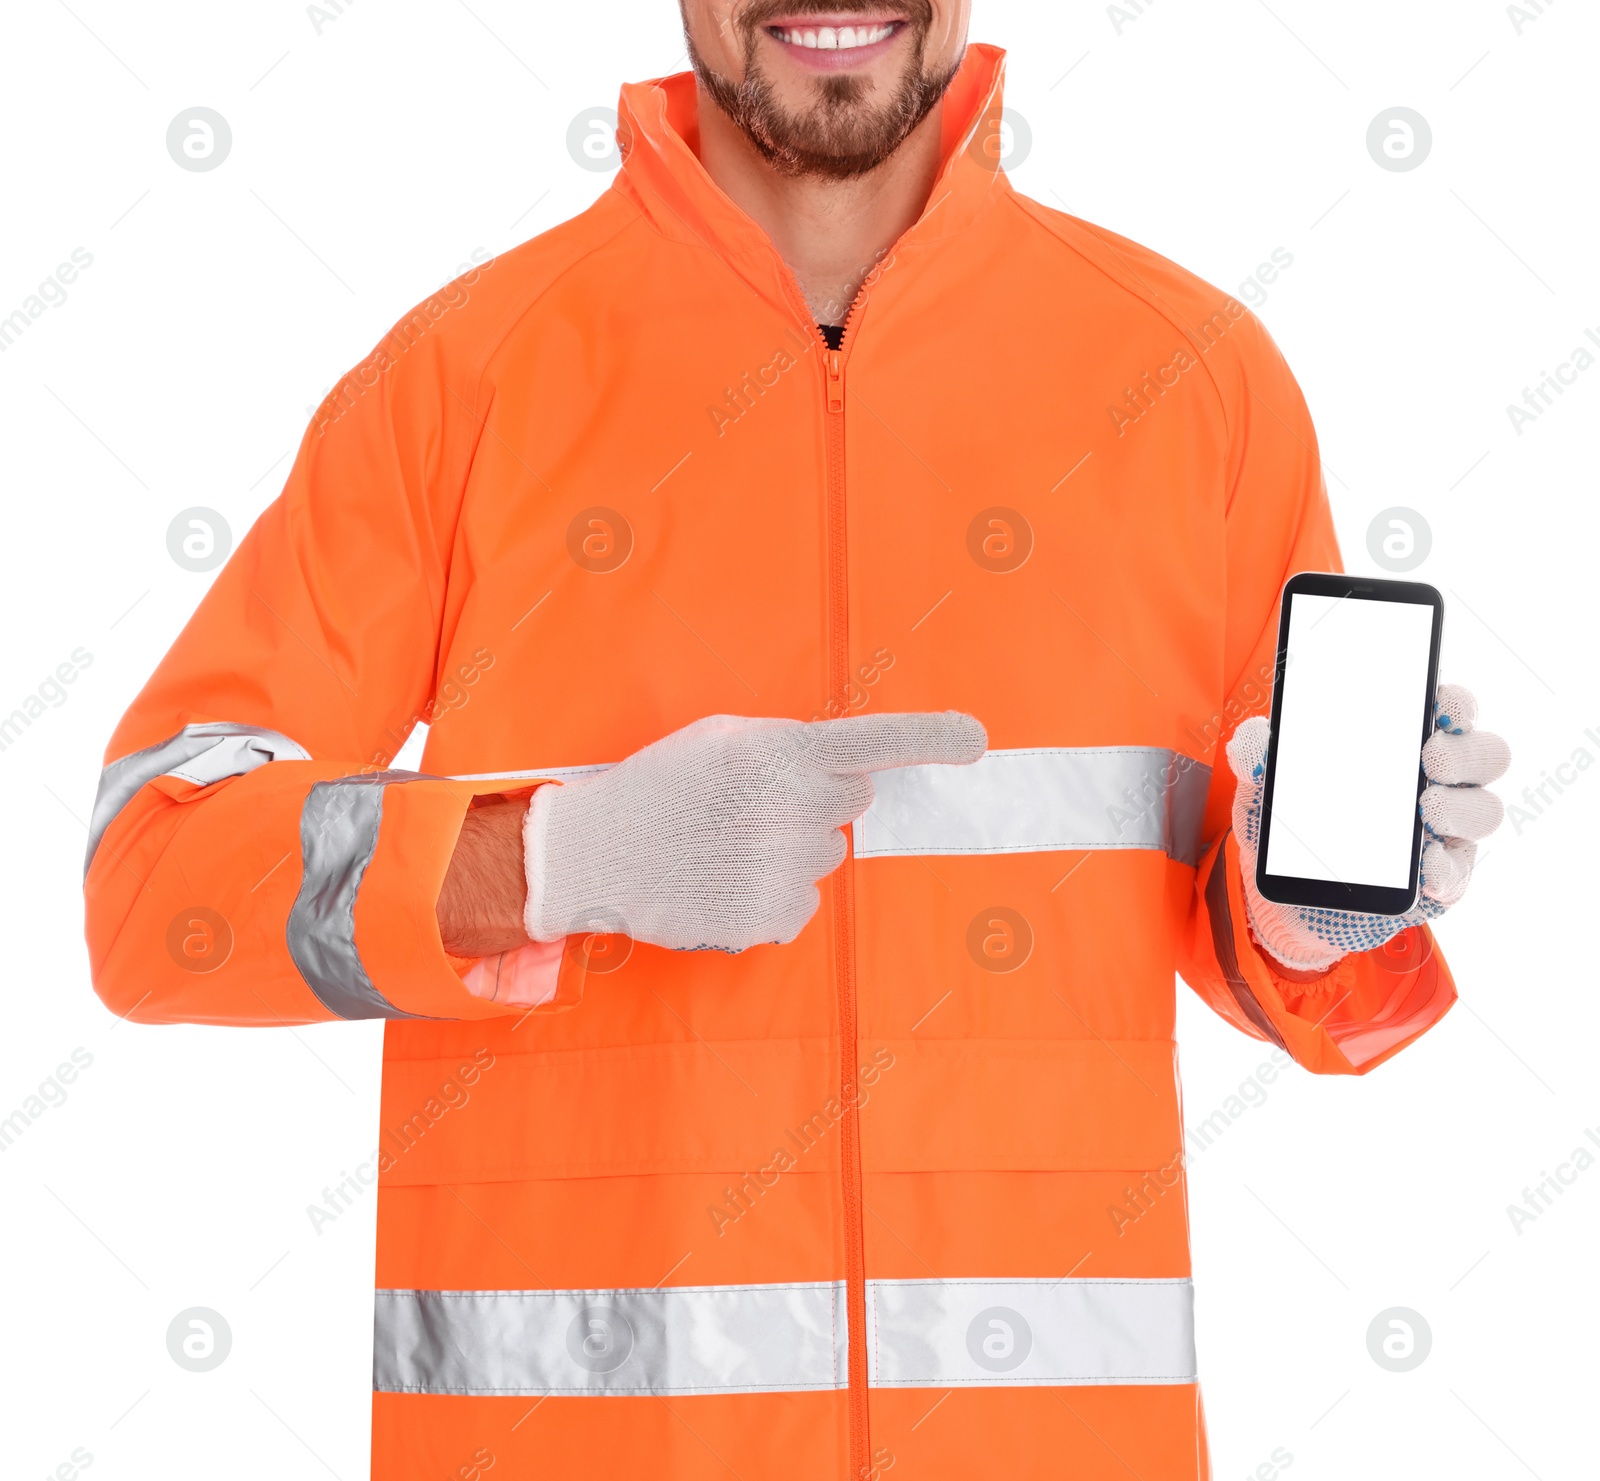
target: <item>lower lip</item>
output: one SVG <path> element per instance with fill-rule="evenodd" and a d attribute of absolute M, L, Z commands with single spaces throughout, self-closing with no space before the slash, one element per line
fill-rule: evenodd
<path fill-rule="evenodd" d="M 872 44 L 840 50 L 825 50 L 778 39 L 770 30 L 766 31 L 768 38 L 799 65 L 826 72 L 852 70 L 871 64 L 893 47 L 907 27 L 900 21 L 889 36 Z"/>

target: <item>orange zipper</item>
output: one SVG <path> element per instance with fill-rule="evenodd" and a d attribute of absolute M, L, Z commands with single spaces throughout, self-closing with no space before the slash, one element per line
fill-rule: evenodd
<path fill-rule="evenodd" d="M 854 943 L 853 835 L 846 833 L 851 853 L 833 878 L 832 903 L 840 1037 L 841 1098 L 846 1106 L 840 1122 L 840 1153 L 847 1283 L 850 1478 L 854 1481 L 871 1473 L 866 1340 L 864 1231 L 859 1118 L 857 1104 L 858 1013 Z M 828 596 L 828 674 L 830 714 L 846 713 L 849 666 L 847 527 L 845 488 L 845 350 L 823 350 L 826 395 Z"/>

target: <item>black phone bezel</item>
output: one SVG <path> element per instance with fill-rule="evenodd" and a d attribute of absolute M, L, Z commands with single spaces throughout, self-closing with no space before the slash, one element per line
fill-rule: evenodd
<path fill-rule="evenodd" d="M 1415 815 L 1408 889 L 1268 873 L 1266 868 L 1286 666 L 1291 597 L 1315 595 L 1431 606 L 1433 612 L 1426 690 L 1420 701 L 1417 800 L 1427 783 L 1420 752 L 1435 726 L 1435 703 L 1443 624 L 1443 601 L 1440 592 L 1429 584 L 1322 572 L 1301 572 L 1291 577 L 1281 592 L 1278 636 L 1270 723 L 1272 729 L 1266 758 L 1256 865 L 1256 887 L 1264 899 L 1276 903 L 1390 916 L 1403 915 L 1413 907 L 1417 897 L 1423 829 L 1420 805 Z M 1359 724 L 1359 717 L 1348 717 L 1349 723 Z"/>

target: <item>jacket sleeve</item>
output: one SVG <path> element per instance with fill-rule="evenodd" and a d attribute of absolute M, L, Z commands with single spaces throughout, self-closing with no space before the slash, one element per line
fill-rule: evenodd
<path fill-rule="evenodd" d="M 1285 1048 L 1300 1064 L 1318 1073 L 1365 1073 L 1437 1023 L 1455 1000 L 1454 983 L 1427 927 L 1412 927 L 1381 948 L 1345 957 L 1326 973 L 1309 981 L 1292 980 L 1254 944 L 1247 920 L 1238 852 L 1229 827 L 1235 781 L 1223 748 L 1240 720 L 1270 710 L 1281 586 L 1298 570 L 1342 570 L 1315 437 L 1303 398 L 1281 356 L 1254 316 L 1245 314 L 1222 344 L 1209 353 L 1230 422 L 1225 542 L 1226 615 L 1224 685 L 1206 731 L 1216 738 L 1201 853 L 1180 962 L 1182 976 L 1212 1008 L 1246 1032 Z"/>
<path fill-rule="evenodd" d="M 373 1017 L 485 1018 L 518 1010 L 467 990 L 461 977 L 471 966 L 444 953 L 434 908 L 463 818 L 475 795 L 505 789 L 385 769 L 415 723 L 429 714 L 446 614 L 447 575 L 459 508 L 477 437 L 482 335 L 465 311 L 470 294 L 460 279 L 412 313 L 327 397 L 303 440 L 284 491 L 249 532 L 112 736 L 93 813 L 85 875 L 86 929 L 94 988 L 113 1012 L 142 1021 L 265 1025 Z M 568 980 L 549 1006 L 566 1006 L 580 985 Z M 582 978 L 575 958 L 562 976 Z"/>

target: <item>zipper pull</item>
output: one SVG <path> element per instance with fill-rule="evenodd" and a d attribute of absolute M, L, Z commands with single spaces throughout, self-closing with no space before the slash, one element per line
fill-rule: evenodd
<path fill-rule="evenodd" d="M 841 352 L 829 351 L 826 356 L 827 392 L 827 408 L 830 412 L 841 413 L 844 408 L 844 376 Z"/>

